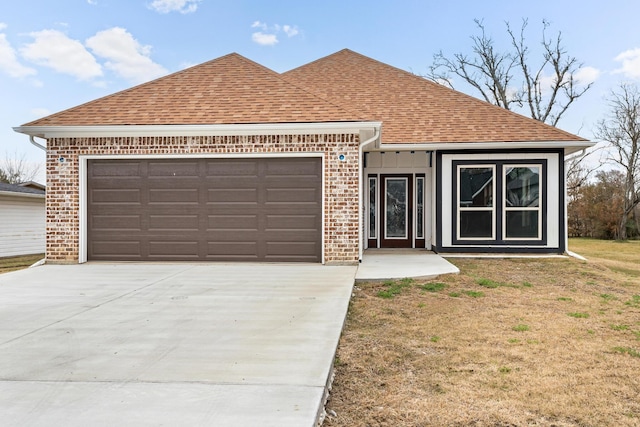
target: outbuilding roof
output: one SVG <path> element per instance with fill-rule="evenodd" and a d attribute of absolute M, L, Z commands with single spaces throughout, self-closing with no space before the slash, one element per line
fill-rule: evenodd
<path fill-rule="evenodd" d="M 287 72 L 279 74 L 235 53 L 195 66 L 149 82 L 25 124 L 21 128 L 53 126 L 170 125 L 262 124 L 283 123 L 382 122 L 381 143 L 432 143 L 517 142 L 582 142 L 587 140 L 570 133 L 509 111 L 349 50 L 345 49 Z"/>
<path fill-rule="evenodd" d="M 40 195 L 45 196 L 45 190 L 33 188 L 19 184 L 11 184 L 0 182 L 0 193 L 16 193 L 16 195 Z"/>

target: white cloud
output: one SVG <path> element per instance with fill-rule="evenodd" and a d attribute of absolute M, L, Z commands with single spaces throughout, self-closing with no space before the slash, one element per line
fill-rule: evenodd
<path fill-rule="evenodd" d="M 97 5 L 98 3 L 98 1 L 96 0 L 87 0 L 87 3 L 91 5 Z"/>
<path fill-rule="evenodd" d="M 622 67 L 614 71 L 614 73 L 621 73 L 630 78 L 636 79 L 640 79 L 640 48 L 635 48 L 623 52 L 616 56 L 615 60 L 622 63 Z"/>
<path fill-rule="evenodd" d="M 36 70 L 23 65 L 19 62 L 15 50 L 6 38 L 6 34 L 0 34 L 0 70 L 12 77 L 21 78 L 36 74 Z M 6 28 L 6 25 L 0 23 L 0 30 Z"/>
<path fill-rule="evenodd" d="M 251 26 L 251 28 L 257 28 L 261 30 L 252 34 L 252 40 L 256 43 L 267 46 L 273 46 L 279 42 L 277 35 L 282 32 L 289 37 L 294 37 L 300 33 L 298 27 L 286 24 L 285 25 L 275 24 L 270 26 L 263 22 L 259 21 L 254 21 Z"/>
<path fill-rule="evenodd" d="M 52 68 L 56 71 L 74 76 L 82 80 L 88 80 L 102 75 L 102 71 L 101 67 L 94 58 L 79 41 L 70 38 L 60 31 L 54 30 L 44 30 L 30 34 L 34 39 L 33 43 L 28 44 L 20 50 L 22 56 L 26 59 L 37 64 Z"/>
<path fill-rule="evenodd" d="M 139 83 L 153 79 L 161 76 L 167 74 L 167 70 L 160 65 L 152 61 L 150 57 L 151 47 L 142 45 L 128 32 L 124 28 L 116 27 L 100 32 L 87 40 L 86 44 L 92 51 L 96 55 L 106 59 L 105 67 L 113 71 L 120 76 L 134 83 Z"/>
<path fill-rule="evenodd" d="M 285 33 L 288 37 L 292 37 L 300 33 L 298 29 L 297 26 L 294 26 L 284 25 L 282 28 Z"/>
<path fill-rule="evenodd" d="M 263 30 L 264 31 L 268 31 L 268 26 L 260 21 L 255 21 L 251 26 L 251 28 L 259 28 Z"/>
<path fill-rule="evenodd" d="M 601 72 L 597 69 L 593 67 L 587 66 L 579 69 L 573 76 L 576 81 L 581 84 L 586 85 L 593 83 L 600 76 Z"/>
<path fill-rule="evenodd" d="M 201 0 L 153 0 L 149 7 L 159 13 L 163 13 L 164 14 L 176 11 L 185 14 L 192 13 L 196 11 Z"/>
<path fill-rule="evenodd" d="M 260 32 L 256 32 L 252 34 L 252 40 L 257 43 L 261 45 L 267 46 L 271 46 L 277 44 L 278 42 L 277 36 L 274 34 L 267 34 Z"/>
<path fill-rule="evenodd" d="M 2 31 L 6 29 L 7 28 L 7 24 L 2 22 L 0 22 L 0 31 Z"/>

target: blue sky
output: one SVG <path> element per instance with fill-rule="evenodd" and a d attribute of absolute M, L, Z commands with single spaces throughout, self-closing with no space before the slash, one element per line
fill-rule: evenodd
<path fill-rule="evenodd" d="M 506 45 L 505 20 L 518 28 L 523 17 L 529 20 L 528 39 L 533 48 L 540 41 L 542 19 L 550 21 L 552 33 L 562 31 L 565 48 L 584 64 L 583 78 L 594 81 L 594 87 L 573 106 L 558 126 L 591 139 L 594 126 L 607 112 L 605 96 L 621 82 L 638 82 L 640 78 L 640 32 L 637 22 L 640 11 L 640 2 L 633 0 L 594 1 L 538 0 L 534 2 L 493 0 L 482 1 L 440 0 L 349 1 L 257 0 L 22 0 L 4 3 L 0 8 L 0 141 L 0 156 L 24 155 L 29 162 L 44 163 L 44 153 L 29 144 L 27 136 L 15 133 L 11 128 L 35 119 L 232 52 L 237 52 L 278 72 L 285 71 L 344 48 L 348 48 L 394 66 L 420 74 L 426 73 L 435 53 L 441 50 L 446 54 L 470 51 L 470 35 L 476 34 L 475 18 L 482 19 L 488 32 L 499 45 Z M 456 89 L 477 95 L 465 86 L 456 83 Z M 44 171 L 38 179 L 44 182 Z"/>

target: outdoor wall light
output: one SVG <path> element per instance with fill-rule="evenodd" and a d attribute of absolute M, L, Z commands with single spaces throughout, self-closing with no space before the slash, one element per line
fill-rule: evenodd
<path fill-rule="evenodd" d="M 343 154 L 339 154 L 338 159 L 340 160 L 338 161 L 344 162 L 346 160 L 346 156 Z"/>
<path fill-rule="evenodd" d="M 63 163 L 65 162 L 65 158 L 63 157 L 59 157 L 59 163 Z"/>

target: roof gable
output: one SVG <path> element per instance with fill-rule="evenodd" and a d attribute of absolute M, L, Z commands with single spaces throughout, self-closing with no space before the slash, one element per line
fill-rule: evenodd
<path fill-rule="evenodd" d="M 233 53 L 219 58 L 49 116 L 26 124 L 23 126 L 80 126 L 103 125 L 168 125 L 223 124 L 333 122 L 357 121 L 363 119 L 358 113 L 319 97 L 283 79 L 279 74 L 237 54 Z"/>
<path fill-rule="evenodd" d="M 370 120 L 383 122 L 382 143 L 512 142 L 519 141 L 586 141 L 580 137 L 496 106 L 349 50 L 345 49 L 282 74 L 290 81 L 326 99 L 362 112 Z"/>

